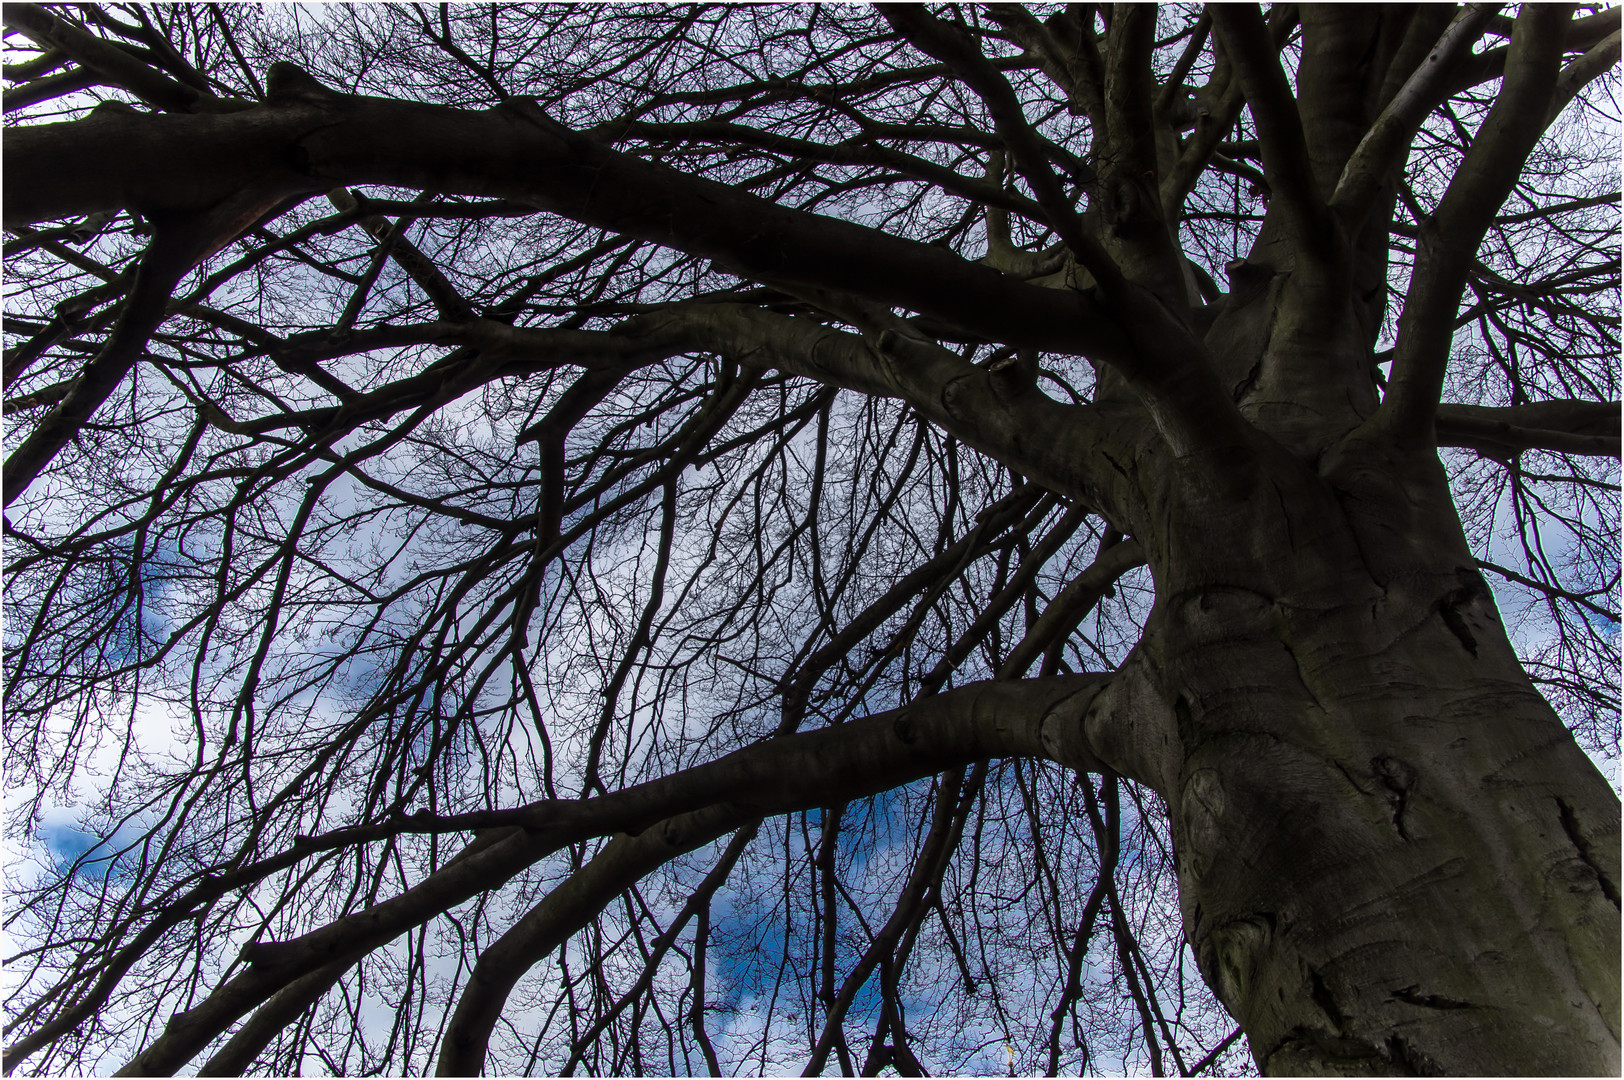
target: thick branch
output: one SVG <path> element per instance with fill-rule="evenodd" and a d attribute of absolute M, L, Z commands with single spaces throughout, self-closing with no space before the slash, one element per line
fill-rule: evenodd
<path fill-rule="evenodd" d="M 96 75 L 87 68 L 79 67 L 44 77 L 18 87 L 6 89 L 0 98 L 3 102 L 3 109 L 7 113 L 83 90 L 97 83 Z"/>
<path fill-rule="evenodd" d="M 1096 452 L 1103 436 L 1094 408 L 1056 403 L 1016 377 L 1019 366 L 976 368 L 922 336 L 882 307 L 833 290 L 801 290 L 799 295 L 862 329 L 870 344 L 871 358 L 852 358 L 848 378 L 872 380 L 868 385 L 846 384 L 853 388 L 905 397 L 928 418 L 968 442 L 1057 490 L 1082 495 L 1110 515 L 1117 507 L 1105 483 L 1115 483 Z M 1129 282 L 1116 298 L 1123 313 L 1139 316 L 1132 332 L 1142 344 L 1134 363 L 1123 371 L 1169 445 L 1195 468 L 1225 472 L 1251 451 L 1251 431 L 1217 382 L 1208 354 L 1186 326 L 1144 288 Z M 806 352 L 833 374 L 822 355 L 808 348 Z M 762 316 L 751 308 L 739 317 L 758 321 Z M 1020 467 L 1001 454 L 1019 453 Z M 822 377 L 813 370 L 795 373 Z"/>
<path fill-rule="evenodd" d="M 1105 87 L 1105 105 L 1108 122 L 1101 170 L 1107 197 L 1101 200 L 1102 217 L 1107 223 L 1113 252 L 1127 277 L 1147 287 L 1175 309 L 1182 309 L 1193 301 L 1184 259 L 1165 216 L 1160 186 L 1163 170 L 1174 171 L 1172 131 L 1159 131 L 1167 123 L 1156 107 L 1157 94 L 1152 69 L 1158 9 L 1154 5 L 1124 4 L 1116 7 L 1108 33 Z"/>
<path fill-rule="evenodd" d="M 1545 123 L 1547 128 L 1585 86 L 1618 63 L 1621 49 L 1621 32 L 1616 28 L 1614 31 L 1564 68 L 1558 81 Z M 1619 9 L 1613 8 L 1615 18 Z"/>
<path fill-rule="evenodd" d="M 1146 563 L 1143 551 L 1136 541 L 1129 539 L 1104 548 L 1090 566 L 1066 585 L 1048 605 L 1019 644 L 1011 652 L 1000 669 L 1000 675 L 1019 678 L 1046 649 L 1064 640 L 1101 600 L 1112 593 L 1115 582 L 1124 574 Z"/>
<path fill-rule="evenodd" d="M 1026 178 L 1051 225 L 1076 257 L 1110 293 L 1117 291 L 1120 273 L 1099 242 L 1089 233 L 1050 166 L 1045 152 L 1009 82 L 962 31 L 931 16 L 924 7 L 889 3 L 881 9 L 887 20 L 917 48 L 948 65 L 982 99 L 1021 174 Z"/>
<path fill-rule="evenodd" d="M 802 1076 L 821 1076 L 828 1054 L 843 1037 L 843 1023 L 858 992 L 882 962 L 888 962 L 909 929 L 923 916 L 927 891 L 937 882 L 962 833 L 967 806 L 961 797 L 966 785 L 963 770 L 955 770 L 946 776 L 936 794 L 932 821 L 910 874 L 895 903 L 890 917 L 845 978 L 838 994 L 828 1005 L 825 1022 Z M 901 1031 L 894 1031 L 895 1042 L 902 1043 Z M 971 783 L 972 789 L 981 786 L 979 777 Z"/>
<path fill-rule="evenodd" d="M 247 1074 L 255 1059 L 274 1038 L 308 1008 L 322 998 L 354 962 L 346 958 L 318 968 L 290 983 L 271 997 L 254 1015 L 235 1032 L 225 1045 L 205 1062 L 198 1076 L 238 1076 Z"/>
<path fill-rule="evenodd" d="M 250 965 L 187 1013 L 175 1014 L 162 1035 L 119 1071 L 119 1075 L 172 1074 L 238 1018 L 295 980 L 322 967 L 358 958 L 413 927 L 478 894 L 498 887 L 517 873 L 569 843 L 616 832 L 638 832 L 670 817 L 730 802 L 757 815 L 783 813 L 874 794 L 965 763 L 993 757 L 1046 756 L 1079 771 L 1105 768 L 1089 749 L 1082 723 L 1088 706 L 1109 680 L 1105 675 L 1081 675 L 1008 683 L 978 683 L 860 721 L 762 743 L 694 768 L 592 800 L 539 803 L 515 810 L 458 815 L 432 822 L 446 831 L 494 827 L 500 830 L 402 894 L 287 942 L 253 944 L 243 951 Z"/>
<path fill-rule="evenodd" d="M 473 318 L 473 312 L 467 302 L 429 257 L 403 236 L 394 235 L 388 254 L 424 291 L 444 318 L 455 321 Z M 379 213 L 362 214 L 358 222 L 379 243 L 391 239 L 391 223 Z M 328 193 L 329 202 L 342 213 L 361 210 L 360 201 L 346 188 L 339 187 Z"/>
<path fill-rule="evenodd" d="M 1061 404 L 1033 390 L 1007 387 L 999 373 L 972 365 L 953 352 L 910 333 L 868 326 L 869 340 L 806 319 L 776 315 L 743 305 L 717 305 L 705 335 L 707 346 L 748 366 L 767 365 L 860 392 L 903 398 L 931 422 L 1046 486 L 1096 503 L 1109 501 L 1102 485 L 1108 478 L 1089 472 L 1089 448 L 1100 436 L 1090 407 Z"/>
<path fill-rule="evenodd" d="M 250 188 L 233 194 L 214 207 L 182 219 L 160 222 L 151 243 L 142 255 L 129 293 L 116 323 L 99 353 L 91 360 L 62 399 L 5 460 L 0 480 L 6 506 L 11 504 L 80 430 L 140 359 L 149 338 L 168 314 L 169 297 L 178 282 L 196 263 L 222 246 L 259 216 L 276 198 Z"/>
<path fill-rule="evenodd" d="M 1096 502 L 1106 501 L 1102 477 L 1090 474 L 1091 449 L 1100 436 L 1090 407 L 1059 403 L 1028 388 L 1011 388 L 1000 373 L 981 368 L 915 334 L 899 319 L 890 323 L 904 332 L 876 332 L 873 341 L 808 318 L 773 313 L 745 304 L 691 304 L 637 316 L 608 331 L 518 328 L 486 319 L 379 328 L 330 338 L 325 335 L 292 343 L 272 356 L 287 370 L 304 371 L 321 360 L 367 350 L 421 343 L 478 347 L 490 379 L 574 364 L 601 371 L 624 370 L 689 352 L 711 352 L 750 368 L 772 368 L 861 393 L 902 398 L 938 426 L 1051 488 Z M 238 423 L 244 431 L 331 420 L 342 411 L 351 421 L 400 411 L 443 392 L 445 371 L 431 369 L 359 396 L 347 405 Z M 537 434 L 527 429 L 521 442 Z"/>
<path fill-rule="evenodd" d="M 1245 102 L 1240 83 L 1226 54 L 1219 50 L 1211 80 L 1198 94 L 1207 106 L 1205 112 L 1197 116 L 1194 129 L 1160 187 L 1164 218 L 1171 223 L 1181 218 L 1185 201 L 1210 163 L 1222 156 L 1217 154 L 1218 145 L 1233 131 Z M 1296 24 L 1295 4 L 1276 4 L 1270 11 L 1267 23 L 1271 45 L 1277 54 L 1283 48 Z"/>
<path fill-rule="evenodd" d="M 1157 173 L 1155 90 L 1152 65 L 1158 9 L 1150 5 L 1122 4 L 1113 17 L 1108 37 L 1106 59 L 1105 103 L 1108 120 L 1109 154 L 1114 167 L 1140 175 Z"/>
<path fill-rule="evenodd" d="M 1332 231 L 1328 211 L 1316 185 L 1307 144 L 1292 88 L 1273 48 L 1269 30 L 1255 4 L 1214 4 L 1209 9 L 1216 32 L 1233 67 L 1257 126 L 1261 148 L 1272 190 L 1306 249 L 1323 257 L 1330 253 Z"/>
<path fill-rule="evenodd" d="M 1566 53 L 1590 51 L 1611 35 L 1619 31 L 1624 12 L 1617 5 L 1573 20 L 1567 24 L 1562 49 Z M 1458 93 L 1504 75 L 1512 50 L 1508 45 L 1473 54 L 1461 67 L 1447 87 L 1448 95 Z M 1507 21 L 1503 17 L 1495 22 Z"/>
<path fill-rule="evenodd" d="M 125 89 L 155 108 L 176 112 L 193 112 L 207 97 L 193 89 L 171 80 L 112 43 L 64 22 L 39 5 L 30 3 L 8 3 L 2 8 L 5 25 L 19 31 L 44 48 L 58 50 L 78 63 L 98 81 Z"/>
<path fill-rule="evenodd" d="M 1403 442 L 1420 444 L 1431 435 L 1452 344 L 1456 309 L 1477 249 L 1543 130 L 1548 116 L 1571 5 L 1536 5 L 1524 8 L 1517 20 L 1505 85 L 1433 215 L 1422 224 L 1413 282 L 1399 322 L 1391 389 L 1372 421 Z"/>
<path fill-rule="evenodd" d="M 1073 115 L 1087 114 L 1097 133 L 1105 130 L 1100 59 L 1093 45 L 1093 30 L 1061 13 L 1051 17 L 1046 26 L 1025 6 L 1013 3 L 987 4 L 987 14 L 1009 38 L 1038 60 L 1044 73 L 1066 94 L 1068 109 Z"/>
<path fill-rule="evenodd" d="M 1621 453 L 1621 402 L 1551 401 L 1504 407 L 1440 405 L 1436 421 L 1438 445 L 1472 449 L 1488 456 L 1506 460 L 1525 450 L 1545 450 L 1582 455 L 1619 457 Z"/>
<path fill-rule="evenodd" d="M 608 149 L 554 124 L 533 107 L 511 106 L 479 112 L 333 93 L 290 64 L 273 64 L 266 106 L 228 116 L 95 116 L 78 122 L 15 129 L 8 137 L 6 213 L 23 222 L 126 205 L 151 215 L 204 205 L 246 186 L 285 196 L 365 182 L 526 201 L 586 223 L 714 259 L 756 279 L 849 291 L 889 307 L 902 307 L 1005 344 L 1081 354 L 1123 369 L 1178 453 L 1243 445 L 1246 429 L 1188 329 L 1147 292 L 1129 284 L 1106 306 L 1089 294 L 1028 285 L 944 251 L 847 222 L 786 208 L 765 199 Z"/>
<path fill-rule="evenodd" d="M 1374 122 L 1346 164 L 1330 201 L 1332 209 L 1343 217 L 1348 234 L 1357 234 L 1381 187 L 1406 160 L 1412 138 L 1434 106 L 1442 88 L 1481 35 L 1499 5 L 1468 5 L 1445 31 L 1431 51 Z"/>
<path fill-rule="evenodd" d="M 610 900 L 668 861 L 760 819 L 755 811 L 728 802 L 673 817 L 637 835 L 618 835 L 582 869 L 568 878 L 481 953 L 453 1013 L 443 1039 L 436 1074 L 442 1076 L 478 1076 L 483 1065 L 489 1039 L 513 986 L 529 969 L 596 917 Z"/>
<path fill-rule="evenodd" d="M 267 105 L 231 115 L 97 115 L 70 123 L 19 127 L 7 133 L 6 223 L 24 223 L 126 206 L 149 214 L 205 207 L 248 185 L 277 187 L 285 194 L 324 192 L 343 185 L 370 183 L 525 201 L 581 222 L 721 261 L 751 277 L 849 289 L 891 306 L 905 307 L 993 340 L 1125 362 L 1132 351 L 1111 313 L 1083 294 L 1028 285 L 940 249 L 832 218 L 792 209 L 736 189 L 615 151 L 558 126 L 534 109 L 515 105 L 479 112 L 330 92 L 290 65 L 277 64 Z"/>

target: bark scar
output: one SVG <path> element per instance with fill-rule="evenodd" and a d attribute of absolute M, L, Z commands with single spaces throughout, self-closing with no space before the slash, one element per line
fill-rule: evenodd
<path fill-rule="evenodd" d="M 944 385 L 940 393 L 940 401 L 945 412 L 954 420 L 964 420 L 968 415 L 969 410 L 964 407 L 960 401 L 960 394 L 974 392 L 965 389 L 967 382 L 978 377 L 984 378 L 984 373 L 976 370 L 955 376 Z"/>
<path fill-rule="evenodd" d="M 1371 766 L 1376 776 L 1387 791 L 1387 799 L 1391 808 L 1393 823 L 1400 837 L 1405 840 L 1412 840 L 1404 820 L 1410 793 L 1416 784 L 1417 774 L 1409 764 L 1391 755 L 1382 755 L 1371 760 Z"/>
<path fill-rule="evenodd" d="M 1312 999 L 1331 1023 L 1338 1034 L 1346 1033 L 1347 1020 L 1337 1003 L 1321 973 L 1317 970 L 1310 969 L 1310 990 Z"/>
<path fill-rule="evenodd" d="M 1413 985 L 1393 991 L 1390 995 L 1392 999 L 1420 1007 L 1438 1010 L 1452 1010 L 1474 1008 L 1474 1003 L 1439 995 L 1423 994 L 1419 992 L 1419 985 Z"/>
<path fill-rule="evenodd" d="M 897 739 L 905 744 L 912 745 L 917 739 L 913 718 L 905 712 L 896 718 L 893 724 L 893 734 Z"/>
<path fill-rule="evenodd" d="M 1240 403 L 1254 388 L 1261 374 L 1263 363 L 1261 356 L 1253 365 L 1247 374 L 1232 390 L 1232 396 L 1235 403 Z"/>
<path fill-rule="evenodd" d="M 1565 833 L 1582 860 L 1595 874 L 1605 897 L 1617 908 L 1621 906 L 1619 885 L 1610 879 L 1596 858 L 1593 845 L 1584 834 L 1572 806 L 1563 798 L 1557 797 L 1560 821 Z"/>
<path fill-rule="evenodd" d="M 1448 593 L 1438 601 L 1437 610 L 1448 628 L 1475 659 L 1478 655 L 1478 642 L 1460 611 L 1482 599 L 1492 599 L 1487 586 L 1480 574 L 1468 567 L 1456 567 L 1456 576 L 1461 583 L 1460 587 Z"/>

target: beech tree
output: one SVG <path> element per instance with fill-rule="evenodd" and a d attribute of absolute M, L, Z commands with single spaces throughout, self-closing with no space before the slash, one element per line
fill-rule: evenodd
<path fill-rule="evenodd" d="M 7 1072 L 903 1073 L 1261 1070 L 1273 1074 L 1618 1074 L 1620 800 L 1598 767 L 1618 754 L 1618 10 L 1560 5 L 654 7 L 6 5 L 5 153 Z"/>

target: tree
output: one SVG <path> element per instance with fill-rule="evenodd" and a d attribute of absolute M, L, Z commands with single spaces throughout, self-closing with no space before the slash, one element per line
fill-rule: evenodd
<path fill-rule="evenodd" d="M 10 925 L 7 1070 L 653 1072 L 1234 1069 L 1243 1044 L 1266 1074 L 1618 1073 L 1619 798 L 1585 751 L 1611 760 L 1618 747 L 1618 11 L 1563 6 L 845 7 L 394 6 L 328 9 L 7 4 L 6 257 L 6 754 Z"/>

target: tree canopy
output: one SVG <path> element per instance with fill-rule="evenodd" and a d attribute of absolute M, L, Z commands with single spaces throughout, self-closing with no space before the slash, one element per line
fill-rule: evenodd
<path fill-rule="evenodd" d="M 1565 5 L 444 5 L 93 5 L 5 5 L 5 691 L 7 1072 L 592 1074 L 1289 1072 L 1306 1062 L 1389 1071 L 1470 1070 L 1464 1023 L 1491 1033 L 1512 1010 L 1616 1067 L 1619 958 L 1585 959 L 1618 931 L 1617 799 L 1581 751 L 1612 769 L 1619 736 L 1619 9 Z M 1438 984 L 1393 975 L 1378 942 L 1423 940 L 1477 872 L 1525 893 L 1458 919 L 1474 942 L 1513 933 L 1573 959 L 1572 1021 L 1471 985 L 1484 946 L 1423 958 Z M 1328 861 L 1356 847 L 1385 907 L 1350 939 L 1365 901 Z M 1463 826 L 1478 808 L 1529 825 L 1526 843 L 1498 825 Z"/>

